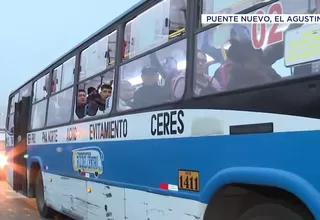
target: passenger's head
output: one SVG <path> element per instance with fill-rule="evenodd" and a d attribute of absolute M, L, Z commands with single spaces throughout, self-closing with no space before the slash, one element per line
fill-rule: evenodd
<path fill-rule="evenodd" d="M 200 51 L 197 51 L 196 64 L 196 73 L 199 74 L 205 74 L 207 71 L 207 59 L 206 54 Z"/>
<path fill-rule="evenodd" d="M 85 90 L 81 89 L 79 89 L 77 95 L 77 105 L 85 105 L 87 100 L 87 95 Z"/>
<path fill-rule="evenodd" d="M 104 99 L 105 99 L 111 96 L 112 92 L 112 86 L 108 84 L 103 84 L 100 89 L 101 89 L 100 94 L 101 98 Z"/>
<path fill-rule="evenodd" d="M 97 91 L 94 87 L 90 87 L 86 90 L 88 91 L 88 95 L 95 94 L 97 93 Z"/>
<path fill-rule="evenodd" d="M 159 74 L 157 69 L 153 67 L 144 67 L 141 72 L 141 76 L 143 83 L 143 84 L 148 85 L 156 85 L 158 82 L 159 78 Z"/>
<path fill-rule="evenodd" d="M 262 51 L 257 49 L 253 48 L 252 43 L 247 41 L 241 41 L 233 39 L 229 41 L 231 45 L 227 53 L 229 59 L 235 62 L 243 64 L 254 63 L 258 63 L 262 61 L 263 55 Z"/>
<path fill-rule="evenodd" d="M 131 100 L 133 98 L 133 94 L 135 89 L 134 88 L 131 84 L 130 82 L 124 80 L 121 82 L 120 89 L 120 98 L 124 100 Z"/>

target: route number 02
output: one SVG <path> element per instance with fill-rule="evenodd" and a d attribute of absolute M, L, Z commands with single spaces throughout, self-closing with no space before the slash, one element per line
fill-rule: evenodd
<path fill-rule="evenodd" d="M 266 45 L 270 45 L 283 41 L 283 31 L 281 30 L 277 30 L 279 25 L 280 24 L 273 24 L 269 26 L 266 24 L 252 24 L 251 27 L 251 32 L 252 44 L 255 49 L 261 49 L 266 43 Z M 273 3 L 269 8 L 267 14 L 282 14 L 283 12 L 282 7 L 280 3 Z M 261 9 L 256 12 L 256 14 L 265 14 L 265 12 Z"/>

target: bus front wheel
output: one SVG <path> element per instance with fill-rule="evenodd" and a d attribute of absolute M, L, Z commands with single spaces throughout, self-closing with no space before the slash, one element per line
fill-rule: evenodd
<path fill-rule="evenodd" d="M 38 209 L 39 212 L 42 217 L 47 218 L 54 218 L 56 214 L 56 212 L 52 209 L 46 205 L 44 197 L 44 190 L 43 179 L 41 171 L 39 171 L 37 175 L 36 184 L 36 188 L 35 192 L 36 196 L 36 201 Z"/>
<path fill-rule="evenodd" d="M 254 206 L 250 208 L 242 214 L 238 220 L 291 220 L 314 220 L 314 218 L 309 215 L 302 215 L 302 213 L 298 213 L 294 210 L 281 204 L 273 203 L 269 203 L 271 204 L 259 204 Z"/>

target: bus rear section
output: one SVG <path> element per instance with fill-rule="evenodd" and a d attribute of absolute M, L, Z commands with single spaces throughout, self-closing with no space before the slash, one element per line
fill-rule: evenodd
<path fill-rule="evenodd" d="M 21 193 L 26 196 L 28 196 L 28 190 L 27 163 L 27 141 L 28 121 L 30 109 L 30 97 L 19 97 L 19 93 L 17 96 L 13 97 L 9 100 L 8 110 L 9 114 L 7 121 L 7 128 L 5 136 L 5 155 L 4 157 L 6 165 L 6 177 L 7 181 L 12 188 L 14 190 Z"/>

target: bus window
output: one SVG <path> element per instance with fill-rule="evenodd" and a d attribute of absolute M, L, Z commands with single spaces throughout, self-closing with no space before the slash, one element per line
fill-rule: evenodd
<path fill-rule="evenodd" d="M 62 68 L 62 73 L 61 86 L 61 90 L 66 88 L 72 85 L 73 85 L 74 81 L 74 77 L 75 63 L 75 57 L 70 58 L 70 59 L 63 63 Z"/>
<path fill-rule="evenodd" d="M 19 95 L 20 97 L 19 93 L 15 94 L 11 99 L 10 104 L 11 102 L 10 107 L 10 113 L 14 113 L 15 109 L 15 103 L 18 103 L 19 99 Z"/>
<path fill-rule="evenodd" d="M 115 31 L 98 41 L 98 61 L 97 72 L 100 72 L 106 69 L 106 67 L 113 65 L 114 65 L 116 53 L 116 42 L 117 32 Z"/>
<path fill-rule="evenodd" d="M 73 84 L 74 80 L 75 59 L 75 58 L 76 57 L 72 57 L 72 58 L 68 60 L 58 67 L 54 69 L 52 79 L 52 83 L 51 81 L 52 87 L 52 93 L 55 93 L 59 91 L 64 89 Z"/>
<path fill-rule="evenodd" d="M 56 93 L 56 92 L 60 91 L 60 87 L 62 86 L 60 86 L 62 79 L 62 65 L 60 65 L 60 66 L 56 68 L 53 70 L 52 81 L 52 93 Z"/>
<path fill-rule="evenodd" d="M 118 111 L 128 110 L 134 108 L 142 108 L 160 104 L 177 99 L 180 99 L 184 91 L 185 82 L 186 54 L 186 39 L 178 42 L 160 50 L 136 60 L 122 66 L 120 72 L 119 93 L 119 97 L 117 105 Z M 176 93 L 180 92 L 181 94 L 175 98 L 174 88 L 176 88 Z"/>
<path fill-rule="evenodd" d="M 165 43 L 169 40 L 175 37 L 183 35 L 185 32 L 186 16 L 187 0 L 164 0 L 147 10 L 142 13 L 132 20 L 127 23 L 125 29 L 125 37 L 124 35 L 125 42 L 124 59 L 129 59 L 133 57 L 149 50 Z"/>
<path fill-rule="evenodd" d="M 14 113 L 14 107 L 15 109 L 14 102 L 14 97 L 11 97 L 10 100 L 10 107 L 9 112 L 10 114 Z"/>
<path fill-rule="evenodd" d="M 7 125 L 7 129 L 9 133 L 13 133 L 14 129 L 14 115 L 15 107 L 15 103 L 18 103 L 20 95 L 19 92 L 17 93 L 12 97 L 11 98 L 9 104 L 10 102 L 10 105 L 8 113 Z"/>
<path fill-rule="evenodd" d="M 46 99 L 32 105 L 31 115 L 30 126 L 31 129 L 39 129 L 44 127 L 45 123 L 46 111 L 47 103 L 47 99 Z"/>
<path fill-rule="evenodd" d="M 20 91 L 19 101 L 22 100 L 23 97 L 26 97 L 31 96 L 32 92 L 32 83 L 29 83 L 29 84 L 23 87 Z"/>
<path fill-rule="evenodd" d="M 35 82 L 33 86 L 33 103 L 37 102 L 47 97 L 48 93 L 50 90 L 50 86 L 48 82 L 49 82 L 48 77 L 49 79 L 49 74 L 46 74 L 46 75 L 42 77 Z"/>
<path fill-rule="evenodd" d="M 79 77 L 79 81 L 85 80 L 87 78 L 104 70 L 108 67 L 114 65 L 115 58 L 116 54 L 116 42 L 117 32 L 115 31 L 96 42 L 91 45 L 86 49 L 81 52 L 80 64 L 81 68 Z"/>
<path fill-rule="evenodd" d="M 71 118 L 72 109 L 72 105 L 71 105 L 73 98 L 73 87 L 70 88 L 54 95 L 49 98 L 49 103 L 47 121 L 47 126 L 52 126 L 69 122 Z"/>
<path fill-rule="evenodd" d="M 8 117 L 8 127 L 7 128 L 9 133 L 13 133 L 14 132 L 13 127 L 14 129 L 14 114 L 10 114 Z"/>
<path fill-rule="evenodd" d="M 106 107 L 106 103 L 112 95 L 113 84 L 114 74 L 114 70 L 110 70 L 110 71 L 98 76 L 78 84 L 78 88 L 75 99 L 75 106 L 74 119 L 81 119 L 89 116 L 93 116 L 100 115 L 105 113 Z"/>
<path fill-rule="evenodd" d="M 260 28 L 258 24 L 225 24 L 216 26 L 197 35 L 197 46 L 198 48 L 195 63 L 196 69 L 194 77 L 195 81 L 194 88 L 195 95 L 205 95 L 227 90 L 231 90 L 272 83 L 284 79 L 291 75 L 292 70 L 284 65 L 284 31 L 299 28 L 296 24 L 291 25 L 287 24 L 262 24 Z M 292 3 L 287 0 L 283 0 L 264 7 L 251 13 L 258 13 L 271 14 L 276 13 L 280 14 L 285 13 L 312 13 L 316 9 L 311 5 L 306 0 L 299 2 L 300 7 L 291 7 Z M 204 54 L 207 54 L 220 64 L 213 77 L 208 75 L 207 63 L 209 62 Z M 307 64 L 311 68 L 304 68 L 298 67 L 303 74 L 310 74 L 317 68 L 312 68 L 311 64 Z M 298 75 L 297 71 L 293 71 L 294 75 Z"/>
<path fill-rule="evenodd" d="M 229 0 L 225 1 L 215 0 L 202 0 L 202 8 L 201 13 L 204 14 L 234 14 L 240 12 L 244 10 L 252 7 L 260 3 L 265 2 L 267 1 L 263 0 L 246 0 L 242 1 L 238 0 Z"/>

